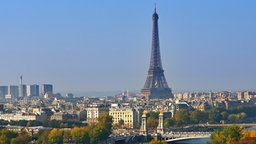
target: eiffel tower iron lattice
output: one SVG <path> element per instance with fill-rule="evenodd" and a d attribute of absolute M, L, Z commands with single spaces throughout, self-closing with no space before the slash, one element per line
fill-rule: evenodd
<path fill-rule="evenodd" d="M 159 40 L 158 29 L 158 14 L 156 13 L 156 9 L 155 7 L 155 11 L 152 17 L 153 23 L 152 40 L 151 57 L 150 62 L 150 66 L 148 72 L 147 78 L 145 83 L 144 88 L 141 89 L 140 96 L 141 98 L 152 99 L 164 99 L 173 98 L 173 96 L 171 88 L 169 88 L 166 80 L 164 75 L 164 71 L 162 67 L 160 52 Z"/>

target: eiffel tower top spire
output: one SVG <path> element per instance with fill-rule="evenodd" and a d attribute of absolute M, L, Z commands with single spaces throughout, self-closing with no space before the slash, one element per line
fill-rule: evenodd
<path fill-rule="evenodd" d="M 155 11 L 153 15 L 152 16 L 153 24 L 152 37 L 152 41 L 151 56 L 150 65 L 150 69 L 158 68 L 162 69 L 161 59 L 160 52 L 159 38 L 158 25 L 158 20 L 159 18 L 157 12 L 156 14 L 156 9 L 155 7 Z"/>
<path fill-rule="evenodd" d="M 156 2 L 155 4 L 155 10 L 154 8 L 156 14 Z"/>

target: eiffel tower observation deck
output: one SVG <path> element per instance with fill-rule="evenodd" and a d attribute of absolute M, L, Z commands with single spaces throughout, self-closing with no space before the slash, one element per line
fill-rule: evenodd
<path fill-rule="evenodd" d="M 172 90 L 169 88 L 165 77 L 164 75 L 164 71 L 162 67 L 160 52 L 159 40 L 158 29 L 158 14 L 156 13 L 156 9 L 155 7 L 155 11 L 152 17 L 153 23 L 152 42 L 151 54 L 150 65 L 148 72 L 147 78 L 145 84 L 143 89 L 142 87 L 140 94 L 140 98 L 151 99 L 164 99 L 173 98 Z"/>

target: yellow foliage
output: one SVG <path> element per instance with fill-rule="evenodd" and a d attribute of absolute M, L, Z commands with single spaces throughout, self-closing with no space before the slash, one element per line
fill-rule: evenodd
<path fill-rule="evenodd" d="M 245 131 L 244 132 L 244 137 L 248 137 L 247 138 L 249 137 L 250 138 L 256 138 L 256 130 L 247 130 Z"/>
<path fill-rule="evenodd" d="M 149 144 L 168 144 L 164 141 L 161 141 L 153 139 L 154 140 L 151 140 Z"/>

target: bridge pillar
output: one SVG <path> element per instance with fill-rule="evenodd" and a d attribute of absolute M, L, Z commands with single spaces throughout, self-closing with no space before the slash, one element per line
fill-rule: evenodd
<path fill-rule="evenodd" d="M 159 123 L 157 129 L 157 133 L 164 134 L 164 121 L 163 118 L 164 120 L 163 116 L 163 112 L 164 111 L 160 110 L 159 117 Z"/>
<path fill-rule="evenodd" d="M 145 109 L 142 116 L 142 119 L 140 131 L 140 135 L 147 136 L 148 135 L 147 124 L 147 115 L 146 117 L 147 112 Z"/>

